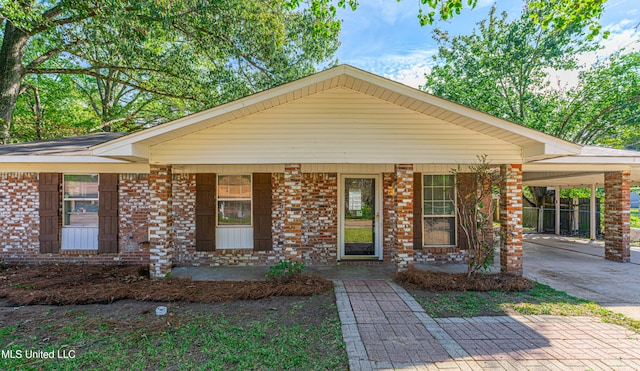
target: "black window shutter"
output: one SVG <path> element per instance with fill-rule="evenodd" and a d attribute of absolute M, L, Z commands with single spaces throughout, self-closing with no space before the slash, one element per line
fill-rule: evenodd
<path fill-rule="evenodd" d="M 118 179 L 119 177 L 117 173 L 99 173 L 99 198 L 98 221 L 98 254 L 118 253 L 118 205 L 119 201 L 118 190 Z"/>
<path fill-rule="evenodd" d="M 270 173 L 253 173 L 253 221 L 254 251 L 270 251 L 273 249 L 272 234 L 272 186 Z"/>
<path fill-rule="evenodd" d="M 39 210 L 40 226 L 39 231 L 40 253 L 59 253 L 60 249 L 60 218 L 61 196 L 59 188 L 60 184 L 60 173 L 39 173 Z"/>
<path fill-rule="evenodd" d="M 196 176 L 196 251 L 215 251 L 215 228 L 216 208 L 215 204 L 216 190 L 216 173 L 198 173 Z"/>

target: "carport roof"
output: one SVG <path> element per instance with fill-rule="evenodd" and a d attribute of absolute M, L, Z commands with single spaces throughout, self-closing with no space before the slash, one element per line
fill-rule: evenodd
<path fill-rule="evenodd" d="M 617 171 L 629 171 L 631 175 L 631 185 L 640 185 L 640 152 L 628 150 L 624 150 L 593 146 L 583 146 L 579 154 L 535 161 L 523 165 L 523 184 L 533 186 L 559 186 L 565 188 L 576 188 L 587 187 L 593 184 L 599 187 L 604 186 L 604 172 Z"/>

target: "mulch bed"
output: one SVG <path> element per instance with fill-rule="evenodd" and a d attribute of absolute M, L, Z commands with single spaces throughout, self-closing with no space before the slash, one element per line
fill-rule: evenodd
<path fill-rule="evenodd" d="M 150 280 L 147 266 L 84 265 L 64 264 L 44 264 L 40 265 L 21 265 L 5 266 L 0 269 L 0 298 L 5 298 L 14 305 L 59 305 L 108 303 L 125 299 L 172 302 L 177 301 L 197 303 L 224 302 L 239 300 L 254 300 L 278 296 L 308 296 L 326 292 L 333 288 L 332 282 L 319 277 L 300 275 L 286 282 L 248 281 L 195 281 L 183 278 L 174 278 Z"/>
<path fill-rule="evenodd" d="M 531 289 L 533 285 L 532 281 L 520 276 L 496 273 L 484 274 L 475 274 L 470 277 L 465 273 L 448 273 L 428 271 L 413 268 L 406 271 L 400 272 L 396 275 L 395 281 L 406 288 L 434 291 L 491 291 L 495 290 L 504 291 L 525 291 Z"/>

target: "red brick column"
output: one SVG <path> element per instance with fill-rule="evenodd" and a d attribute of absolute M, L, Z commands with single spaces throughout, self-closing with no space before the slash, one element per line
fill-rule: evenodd
<path fill-rule="evenodd" d="M 150 197 L 149 214 L 150 267 L 150 274 L 152 278 L 162 278 L 171 272 L 173 253 L 172 239 L 171 235 L 172 229 L 172 171 L 171 166 L 165 165 L 151 165 L 150 169 L 149 184 Z"/>
<path fill-rule="evenodd" d="M 501 165 L 500 171 L 502 179 L 500 205 L 501 240 L 500 259 L 501 272 L 522 276 L 522 165 L 518 164 L 511 165 Z"/>
<path fill-rule="evenodd" d="M 383 232 L 383 262 L 386 263 L 393 261 L 396 248 L 396 230 L 395 197 L 395 173 L 383 173 L 383 208 L 382 212 Z"/>
<path fill-rule="evenodd" d="M 627 170 L 623 172 L 608 172 L 604 174 L 605 184 L 605 259 L 621 262 L 630 262 L 630 174 Z"/>
<path fill-rule="evenodd" d="M 302 197 L 301 164 L 285 164 L 284 181 L 284 216 L 285 220 L 284 225 L 284 257 L 287 259 L 300 260 L 301 256 L 302 236 Z"/>
<path fill-rule="evenodd" d="M 396 225 L 395 252 L 395 262 L 397 271 L 401 271 L 413 266 L 413 164 L 397 164 L 395 167 L 395 202 L 396 216 L 395 221 Z"/>

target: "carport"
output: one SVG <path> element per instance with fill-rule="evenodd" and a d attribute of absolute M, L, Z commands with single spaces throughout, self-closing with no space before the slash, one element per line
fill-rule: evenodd
<path fill-rule="evenodd" d="M 523 185 L 540 187 L 555 188 L 555 234 L 560 235 L 560 190 L 576 188 L 590 188 L 590 240 L 596 240 L 596 188 L 605 188 L 605 196 L 604 225 L 605 229 L 604 254 L 605 259 L 620 262 L 627 262 L 631 261 L 630 246 L 630 187 L 636 185 L 640 185 L 640 152 L 597 147 L 593 146 L 584 146 L 579 154 L 533 161 L 523 164 Z"/>
<path fill-rule="evenodd" d="M 544 234 L 526 234 L 523 239 L 524 245 L 524 253 L 523 276 L 577 297 L 593 301 L 613 311 L 622 313 L 630 317 L 640 320 L 640 248 L 634 247 L 630 249 L 630 264 L 620 264 L 604 259 L 603 242 Z"/>

